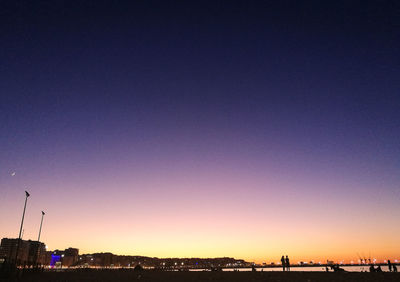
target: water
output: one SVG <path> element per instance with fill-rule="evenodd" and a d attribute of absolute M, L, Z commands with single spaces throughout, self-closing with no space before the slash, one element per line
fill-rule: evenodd
<path fill-rule="evenodd" d="M 325 272 L 326 268 L 322 266 L 317 266 L 299 267 L 295 267 L 291 266 L 291 271 L 296 271 L 317 272 Z M 369 272 L 369 267 L 370 266 L 367 265 L 363 266 L 340 266 L 341 269 L 342 267 L 345 271 L 352 272 Z M 264 271 L 266 272 L 271 271 L 275 271 L 282 272 L 282 268 L 280 267 L 275 267 L 271 268 L 256 268 L 257 271 Z M 250 268 L 224 268 L 223 271 L 232 271 L 236 270 L 241 271 L 252 271 L 252 269 Z M 385 272 L 389 271 L 387 266 L 381 266 L 382 270 Z M 207 269 L 192 269 L 189 271 L 204 271 Z M 330 268 L 329 266 L 330 273 L 331 272 L 333 272 Z"/>

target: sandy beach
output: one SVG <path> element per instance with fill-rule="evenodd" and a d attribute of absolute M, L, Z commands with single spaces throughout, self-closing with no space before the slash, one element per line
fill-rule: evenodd
<path fill-rule="evenodd" d="M 136 281 L 156 282 L 175 281 L 181 282 L 188 281 L 194 282 L 213 281 L 223 282 L 224 281 L 251 281 L 256 282 L 275 281 L 279 282 L 290 281 L 302 281 L 306 282 L 317 281 L 399 281 L 400 274 L 396 273 L 336 273 L 314 272 L 291 272 L 287 273 L 277 272 L 178 272 L 146 271 L 138 272 L 123 270 L 81 270 L 77 271 L 55 272 L 56 271 L 37 273 L 24 272 L 19 278 L 6 278 L 0 279 L 1 282 L 10 281 L 43 282 L 58 281 L 62 282 L 89 281 L 113 282 Z"/>

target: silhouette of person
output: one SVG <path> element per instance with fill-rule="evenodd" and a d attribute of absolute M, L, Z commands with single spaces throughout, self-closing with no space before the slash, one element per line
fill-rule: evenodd
<path fill-rule="evenodd" d="M 382 272 L 381 266 L 379 266 L 376 268 L 376 272 Z"/>
<path fill-rule="evenodd" d="M 392 266 L 393 270 L 393 272 L 397 272 L 397 267 L 394 263 Z"/>
<path fill-rule="evenodd" d="M 392 265 L 390 260 L 387 261 L 388 265 L 389 272 L 392 272 Z"/>
<path fill-rule="evenodd" d="M 333 267 L 334 272 L 344 272 L 346 271 L 342 268 L 340 268 L 338 264 L 334 266 Z"/>
<path fill-rule="evenodd" d="M 288 256 L 286 255 L 285 263 L 286 267 L 286 270 L 289 271 L 290 271 L 290 262 Z"/>
<path fill-rule="evenodd" d="M 283 255 L 282 255 L 281 260 L 281 262 L 282 266 L 284 272 L 285 270 L 285 259 Z"/>
<path fill-rule="evenodd" d="M 369 267 L 370 272 L 375 272 L 376 271 L 373 265 L 370 265 L 370 269 Z"/>

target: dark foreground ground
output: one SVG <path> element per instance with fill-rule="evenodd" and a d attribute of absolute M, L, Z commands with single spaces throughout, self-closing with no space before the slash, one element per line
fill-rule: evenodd
<path fill-rule="evenodd" d="M 47 281 L 58 282 L 90 281 L 109 282 L 139 281 L 148 282 L 152 281 L 161 282 L 175 281 L 180 282 L 186 281 L 191 282 L 199 282 L 216 281 L 220 282 L 231 281 L 243 281 L 256 282 L 261 281 L 265 282 L 270 281 L 282 282 L 289 281 L 302 281 L 306 282 L 323 281 L 400 281 L 400 273 L 336 273 L 314 272 L 292 272 L 288 273 L 278 272 L 175 272 L 147 271 L 137 272 L 125 270 L 81 270 L 77 271 L 32 273 L 23 273 L 20 277 L 6 278 L 0 278 L 1 282 L 6 281 L 49 282 Z"/>

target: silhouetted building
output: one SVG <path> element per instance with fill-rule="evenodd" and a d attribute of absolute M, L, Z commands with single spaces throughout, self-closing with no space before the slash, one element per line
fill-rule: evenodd
<path fill-rule="evenodd" d="M 68 248 L 67 250 L 66 248 L 64 252 L 63 265 L 67 266 L 71 266 L 75 265 L 78 261 L 79 249 L 75 248 Z"/>
<path fill-rule="evenodd" d="M 52 256 L 53 252 L 51 251 L 46 251 L 45 254 L 45 260 L 44 265 L 45 265 L 49 266 L 51 263 Z"/>
<path fill-rule="evenodd" d="M 64 254 L 65 252 L 65 256 L 78 257 L 79 253 L 79 249 L 75 248 L 67 248 L 69 249 L 65 249 Z"/>
<path fill-rule="evenodd" d="M 4 238 L 1 240 L 0 251 L 0 257 L 4 258 L 5 260 L 9 262 L 15 262 L 15 258 L 16 260 L 17 259 L 17 264 L 20 265 L 25 265 L 28 263 L 29 249 L 29 244 L 28 242 L 21 239 L 16 239 Z M 18 257 L 16 258 L 16 257 L 17 247 L 18 249 Z"/>
<path fill-rule="evenodd" d="M 0 251 L 0 257 L 4 259 L 8 262 L 15 262 L 17 249 L 18 248 L 17 264 L 21 266 L 32 266 L 41 265 L 45 264 L 45 244 L 41 242 L 36 241 L 8 238 L 4 238 L 1 240 Z"/>
<path fill-rule="evenodd" d="M 51 260 L 50 265 L 55 267 L 57 262 L 60 262 L 62 266 L 67 267 L 74 266 L 77 264 L 79 255 L 79 249 L 75 248 L 67 248 L 69 249 L 61 250 L 56 250 L 51 253 Z"/>
<path fill-rule="evenodd" d="M 171 269 L 205 268 L 226 267 L 248 267 L 252 264 L 245 261 L 227 257 L 219 258 L 162 258 L 138 256 L 133 256 L 115 255 L 111 253 L 96 253 L 92 254 L 84 254 L 79 256 L 77 266 L 88 267 L 94 266 L 99 267 L 135 267 L 136 265 L 140 265 L 144 268 Z"/>
<path fill-rule="evenodd" d="M 33 266 L 38 266 L 45 265 L 46 263 L 46 247 L 44 243 L 36 241 L 32 241 L 30 240 L 28 241 L 29 245 L 28 264 L 28 265 Z"/>

